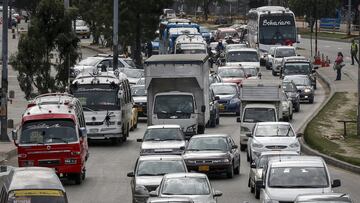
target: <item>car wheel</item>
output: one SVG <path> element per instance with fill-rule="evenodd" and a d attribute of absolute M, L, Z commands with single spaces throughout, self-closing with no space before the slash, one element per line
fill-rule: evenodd
<path fill-rule="evenodd" d="M 199 125 L 198 128 L 198 134 L 204 134 L 205 130 L 205 127 L 201 125 Z"/>
<path fill-rule="evenodd" d="M 80 185 L 82 183 L 83 179 L 83 172 L 81 172 L 79 173 L 73 174 L 73 180 L 74 180 L 76 185 Z"/>
<path fill-rule="evenodd" d="M 227 173 L 227 177 L 229 178 L 233 178 L 234 174 L 234 165 L 233 164 L 228 168 Z"/>
<path fill-rule="evenodd" d="M 219 125 L 220 121 L 220 120 L 219 116 L 216 120 L 216 124 Z"/>
<path fill-rule="evenodd" d="M 314 102 L 314 98 L 313 97 L 309 99 L 309 103 L 312 104 Z"/>
<path fill-rule="evenodd" d="M 256 186 L 254 187 L 255 191 L 255 197 L 256 199 L 260 199 L 260 188 L 259 188 Z"/>
<path fill-rule="evenodd" d="M 300 110 L 300 103 L 298 103 L 295 108 L 295 112 L 299 112 Z"/>
<path fill-rule="evenodd" d="M 272 75 L 275 76 L 277 75 L 275 71 L 272 69 Z"/>
<path fill-rule="evenodd" d="M 236 116 L 240 116 L 240 112 L 236 112 L 235 114 Z"/>
<path fill-rule="evenodd" d="M 241 174 L 240 173 L 240 158 L 239 161 L 238 165 L 235 169 L 234 173 L 237 175 Z"/>
<path fill-rule="evenodd" d="M 247 156 L 247 162 L 250 162 L 250 157 L 248 151 L 248 149 L 246 154 Z"/>
<path fill-rule="evenodd" d="M 245 150 L 247 146 L 248 145 L 240 144 L 240 149 L 241 151 L 245 151 Z"/>
<path fill-rule="evenodd" d="M 290 118 L 291 121 L 293 118 L 293 113 L 291 113 Z"/>

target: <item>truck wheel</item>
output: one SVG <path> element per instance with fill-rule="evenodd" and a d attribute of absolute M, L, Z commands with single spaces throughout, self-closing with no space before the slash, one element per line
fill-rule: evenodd
<path fill-rule="evenodd" d="M 259 189 L 256 185 L 255 188 L 255 197 L 256 199 L 260 199 L 260 187 Z"/>
<path fill-rule="evenodd" d="M 241 151 L 245 151 L 245 150 L 247 146 L 248 145 L 240 144 L 240 149 Z"/>
<path fill-rule="evenodd" d="M 198 134 L 204 134 L 205 130 L 205 127 L 201 125 L 199 125 L 198 128 Z"/>

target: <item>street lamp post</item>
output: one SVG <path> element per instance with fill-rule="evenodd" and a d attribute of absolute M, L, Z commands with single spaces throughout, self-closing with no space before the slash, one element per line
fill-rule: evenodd
<path fill-rule="evenodd" d="M 360 63 L 358 63 L 358 101 L 357 118 L 357 134 L 359 137 L 360 133 Z M 359 28 L 360 26 L 360 3 L 358 6 L 358 10 L 359 14 L 358 16 L 359 20 Z M 360 27 L 359 30 L 359 46 L 357 47 L 360 47 Z M 360 57 L 360 51 L 358 52 L 359 54 L 359 59 Z"/>

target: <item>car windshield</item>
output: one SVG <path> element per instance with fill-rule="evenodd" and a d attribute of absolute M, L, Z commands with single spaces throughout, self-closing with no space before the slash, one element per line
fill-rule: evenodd
<path fill-rule="evenodd" d="M 228 50 L 235 49 L 243 48 L 247 48 L 247 45 L 245 44 L 230 44 L 226 46 L 227 51 Z"/>
<path fill-rule="evenodd" d="M 310 82 L 308 78 L 300 77 L 295 77 L 289 78 L 285 77 L 284 80 L 285 81 L 292 81 L 294 82 L 296 86 L 310 86 Z"/>
<path fill-rule="evenodd" d="M 259 58 L 257 52 L 255 51 L 232 51 L 227 54 L 227 62 L 259 62 Z"/>
<path fill-rule="evenodd" d="M 145 86 L 132 86 L 131 88 L 131 92 L 132 96 L 146 96 L 147 94 L 147 90 L 145 90 Z"/>
<path fill-rule="evenodd" d="M 257 168 L 265 168 L 267 166 L 268 162 L 270 159 L 270 158 L 274 157 L 278 157 L 280 158 L 282 156 L 287 156 L 285 157 L 293 156 L 297 156 L 299 155 L 291 154 L 273 154 L 269 155 L 266 155 L 262 156 L 258 159 L 256 160 L 257 164 Z"/>
<path fill-rule="evenodd" d="M 136 175 L 139 176 L 162 176 L 169 173 L 179 173 L 186 172 L 186 169 L 183 163 L 183 161 L 179 160 L 142 160 L 144 161 L 139 161 L 137 168 Z"/>
<path fill-rule="evenodd" d="M 296 86 L 295 87 L 292 83 L 288 82 L 284 82 L 286 83 L 283 83 L 283 90 L 286 92 L 293 92 L 297 91 Z"/>
<path fill-rule="evenodd" d="M 121 72 L 125 74 L 127 77 L 132 78 L 140 78 L 144 76 L 144 74 L 143 70 L 136 69 L 132 69 L 124 68 L 126 69 L 122 69 Z"/>
<path fill-rule="evenodd" d="M 248 122 L 252 123 L 261 122 L 276 122 L 275 111 L 274 109 L 270 108 L 246 108 L 245 111 L 243 118 L 243 122 Z"/>
<path fill-rule="evenodd" d="M 43 144 L 56 143 L 60 143 L 77 142 L 78 138 L 76 133 L 75 124 L 72 120 L 56 119 L 52 120 L 41 120 L 31 121 L 25 122 L 21 129 L 20 144 Z"/>
<path fill-rule="evenodd" d="M 135 63 L 130 59 L 124 59 L 124 60 L 128 65 L 132 67 L 136 67 Z"/>
<path fill-rule="evenodd" d="M 145 85 L 145 78 L 140 78 L 136 84 L 137 85 Z"/>
<path fill-rule="evenodd" d="M 152 129 L 147 129 L 144 135 L 144 141 L 156 141 L 175 140 L 184 140 L 184 137 L 180 128 L 154 128 Z"/>
<path fill-rule="evenodd" d="M 254 133 L 255 137 L 292 137 L 296 135 L 290 125 L 286 124 L 273 124 L 269 125 L 258 125 Z"/>
<path fill-rule="evenodd" d="M 212 85 L 211 87 L 213 90 L 215 95 L 233 95 L 237 93 L 236 87 L 233 85 Z"/>
<path fill-rule="evenodd" d="M 164 181 L 162 189 L 161 194 L 166 195 L 208 195 L 210 194 L 210 190 L 208 182 L 205 178 L 190 178 L 184 177 L 186 178 L 175 178 L 167 179 Z"/>
<path fill-rule="evenodd" d="M 194 112 L 194 107 L 193 96 L 191 95 L 163 95 L 159 96 L 156 96 L 155 101 L 154 109 L 154 113 L 174 114 L 177 113 L 181 114 L 182 113 L 189 114 Z"/>
<path fill-rule="evenodd" d="M 120 110 L 120 108 L 118 96 L 118 92 L 116 89 L 100 90 L 90 89 L 87 91 L 75 91 L 74 90 L 73 95 L 79 99 L 84 111 L 96 111 L 115 110 Z"/>
<path fill-rule="evenodd" d="M 293 56 L 296 56 L 295 49 L 292 48 L 286 49 L 281 48 L 283 49 L 278 49 L 277 48 L 275 57 L 277 58 L 281 58 Z"/>
<path fill-rule="evenodd" d="M 329 185 L 326 171 L 324 167 L 274 167 L 270 169 L 269 174 L 268 183 L 269 187 L 280 188 L 321 188 L 328 187 Z"/>
<path fill-rule="evenodd" d="M 235 31 L 237 30 L 232 30 L 234 31 L 221 31 L 219 37 L 220 39 L 224 39 L 226 36 L 231 37 L 234 39 L 235 38 L 239 38 L 239 36 L 237 32 Z"/>
<path fill-rule="evenodd" d="M 196 138 L 190 139 L 187 149 L 189 151 L 201 151 L 212 150 L 227 151 L 228 149 L 228 145 L 225 137 L 198 137 L 200 138 Z"/>
<path fill-rule="evenodd" d="M 9 195 L 7 203 L 50 203 L 48 202 L 57 203 L 65 203 L 67 202 L 66 197 L 62 191 L 54 190 L 16 190 L 10 192 Z"/>
<path fill-rule="evenodd" d="M 257 76 L 257 72 L 258 72 L 256 68 L 244 68 L 244 73 L 249 77 L 253 76 Z"/>
<path fill-rule="evenodd" d="M 243 69 L 239 68 L 219 68 L 218 73 L 222 78 L 244 78 L 245 76 Z"/>
<path fill-rule="evenodd" d="M 95 66 L 100 60 L 101 62 L 101 59 L 96 57 L 89 57 L 83 60 L 78 63 L 79 66 Z"/>
<path fill-rule="evenodd" d="M 309 63 L 288 63 L 284 65 L 283 70 L 284 74 L 287 75 L 297 75 L 295 74 L 304 75 L 309 74 L 311 68 Z"/>
<path fill-rule="evenodd" d="M 82 20 L 76 20 L 76 26 L 85 26 L 86 24 L 86 22 Z"/>

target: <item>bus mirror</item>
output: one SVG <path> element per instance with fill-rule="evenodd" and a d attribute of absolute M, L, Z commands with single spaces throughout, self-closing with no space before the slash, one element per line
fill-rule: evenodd
<path fill-rule="evenodd" d="M 79 131 L 79 136 L 82 137 L 86 137 L 87 135 L 87 133 L 86 128 L 82 127 L 81 127 Z"/>
<path fill-rule="evenodd" d="M 118 93 L 118 98 L 122 98 L 123 96 L 123 90 L 120 90 Z"/>
<path fill-rule="evenodd" d="M 297 43 L 300 43 L 301 39 L 301 35 L 299 33 L 297 36 Z"/>

